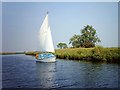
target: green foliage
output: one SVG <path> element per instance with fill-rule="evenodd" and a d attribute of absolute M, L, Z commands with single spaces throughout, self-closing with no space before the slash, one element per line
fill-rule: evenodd
<path fill-rule="evenodd" d="M 113 48 L 115 47 L 111 48 L 104 48 L 101 46 L 97 46 L 93 48 L 69 48 L 59 49 L 55 50 L 56 53 L 55 54 L 57 58 L 71 60 L 83 60 L 87 61 L 100 62 L 115 63 L 120 63 L 120 48 Z M 25 52 L 26 55 L 32 55 L 34 56 L 38 53 L 43 53 L 41 52 Z"/>
<path fill-rule="evenodd" d="M 95 47 L 95 44 L 91 42 L 87 41 L 88 42 L 84 42 L 82 45 L 82 47 L 88 48 Z"/>
<path fill-rule="evenodd" d="M 97 45 L 94 47 L 101 48 L 105 48 L 103 46 Z"/>
<path fill-rule="evenodd" d="M 85 26 L 81 31 L 82 36 L 81 34 L 81 36 L 83 40 L 83 42 L 90 42 L 94 44 L 97 42 L 100 42 L 100 39 L 97 37 L 96 32 L 96 31 L 92 26 L 89 25 Z"/>
<path fill-rule="evenodd" d="M 79 35 L 73 34 L 75 35 L 71 38 L 70 39 L 69 44 L 72 44 L 73 47 L 80 47 L 81 45 L 81 36 Z"/>
<path fill-rule="evenodd" d="M 72 37 L 70 38 L 69 43 L 70 45 L 71 43 L 73 47 L 83 47 L 87 48 L 94 47 L 97 42 L 100 42 L 100 40 L 97 36 L 96 34 L 96 30 L 91 26 L 88 25 L 86 26 L 82 29 L 81 30 L 81 35 L 76 35 L 76 34 Z"/>
<path fill-rule="evenodd" d="M 32 51 L 34 52 L 30 51 L 32 52 L 25 52 L 25 55 L 29 55 L 36 56 L 36 54 L 41 54 L 43 52 L 36 52 Z"/>
<path fill-rule="evenodd" d="M 63 48 L 67 48 L 67 44 L 65 43 L 60 43 L 62 42 L 58 43 L 57 47 L 61 49 Z"/>
<path fill-rule="evenodd" d="M 99 47 L 96 47 L 92 48 L 73 48 L 59 49 L 56 50 L 56 57 L 62 59 L 78 60 L 86 60 L 96 62 L 100 62 L 115 63 L 120 63 L 120 49 L 118 48 L 107 48 Z"/>

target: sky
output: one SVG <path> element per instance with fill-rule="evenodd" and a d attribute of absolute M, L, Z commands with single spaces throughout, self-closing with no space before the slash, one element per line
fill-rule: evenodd
<path fill-rule="evenodd" d="M 0 52 L 2 52 L 2 8 L 0 8 Z M 0 7 L 2 7 L 2 3 L 0 1 Z"/>
<path fill-rule="evenodd" d="M 47 11 L 49 11 L 49 23 L 51 27 L 52 36 L 54 44 L 54 47 L 57 48 L 56 45 L 60 42 L 64 42 L 70 46 L 68 43 L 69 43 L 69 39 L 75 34 L 80 34 L 80 30 L 84 28 L 84 26 L 88 25 L 92 25 L 97 32 L 98 37 L 101 39 L 101 43 L 98 43 L 98 45 L 102 45 L 104 47 L 117 47 L 118 45 L 118 3 L 116 2 L 71 2 L 43 2 L 3 2 L 2 5 L 2 51 L 33 51 L 38 50 L 39 46 L 38 45 L 38 33 L 43 20 L 44 20 Z"/>
<path fill-rule="evenodd" d="M 3 2 L 119 2 L 119 0 L 0 0 Z"/>

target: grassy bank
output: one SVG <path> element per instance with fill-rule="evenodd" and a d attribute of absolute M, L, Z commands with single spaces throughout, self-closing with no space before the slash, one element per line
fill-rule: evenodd
<path fill-rule="evenodd" d="M 97 47 L 93 48 L 73 48 L 59 49 L 55 50 L 56 57 L 60 59 L 75 60 L 83 60 L 87 61 L 100 62 L 115 63 L 120 63 L 120 48 L 108 48 Z M 38 53 L 43 53 L 41 52 L 27 52 L 24 54 L 28 55 L 32 55 L 34 56 Z"/>
<path fill-rule="evenodd" d="M 25 55 L 29 55 L 36 56 L 36 54 L 41 54 L 43 52 L 36 52 L 32 51 L 30 52 L 25 52 Z"/>
<path fill-rule="evenodd" d="M 0 52 L 0 55 L 5 55 L 16 54 L 24 54 L 26 52 Z"/>
<path fill-rule="evenodd" d="M 120 59 L 119 61 L 120 55 L 120 48 L 108 48 L 96 47 L 94 48 L 73 48 L 59 49 L 56 50 L 56 57 L 62 59 L 77 60 L 84 60 L 95 61 L 93 62 L 97 61 L 101 62 L 116 63 L 120 63 Z"/>

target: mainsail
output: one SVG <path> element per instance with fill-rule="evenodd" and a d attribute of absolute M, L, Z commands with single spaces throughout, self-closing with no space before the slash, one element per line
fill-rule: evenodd
<path fill-rule="evenodd" d="M 40 28 L 39 35 L 39 44 L 40 48 L 39 46 L 40 50 L 40 51 L 45 52 L 54 52 L 54 49 L 52 37 L 50 27 L 48 21 L 48 14 L 47 14 Z"/>

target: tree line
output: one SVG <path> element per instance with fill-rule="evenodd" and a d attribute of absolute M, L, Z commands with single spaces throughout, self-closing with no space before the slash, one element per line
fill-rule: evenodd
<path fill-rule="evenodd" d="M 95 46 L 97 42 L 101 42 L 101 41 L 98 37 L 96 31 L 92 26 L 88 25 L 86 25 L 86 27 L 85 25 L 83 29 L 81 29 L 81 34 L 82 35 L 78 34 L 79 35 L 75 34 L 70 38 L 69 43 L 70 44 L 71 44 L 73 48 L 77 48 L 81 47 L 88 48 L 95 47 Z M 61 49 L 63 48 L 67 48 L 68 47 L 66 43 L 59 42 L 61 43 L 58 43 L 57 47 Z"/>

